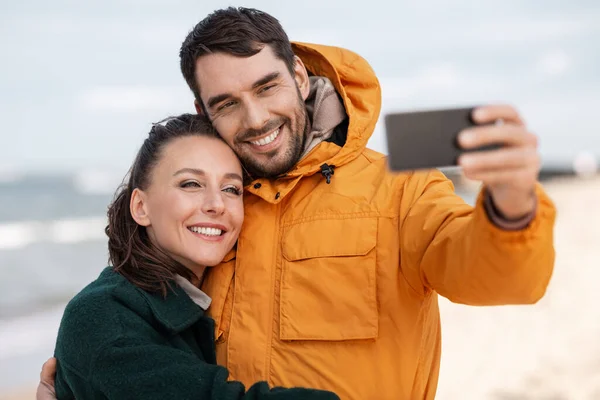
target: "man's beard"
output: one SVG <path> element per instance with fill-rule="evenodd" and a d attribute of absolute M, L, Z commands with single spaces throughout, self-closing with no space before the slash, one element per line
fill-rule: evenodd
<path fill-rule="evenodd" d="M 242 145 L 242 151 L 236 151 L 236 152 L 247 172 L 253 179 L 260 178 L 276 178 L 288 172 L 299 162 L 305 147 L 307 133 L 306 131 L 310 125 L 305 104 L 298 92 L 298 99 L 299 103 L 295 114 L 295 118 L 297 125 L 294 131 L 290 118 L 282 117 L 270 121 L 259 131 L 250 131 L 246 132 L 240 137 L 240 141 L 247 141 L 264 134 L 274 129 L 279 126 L 283 128 L 287 127 L 289 137 L 286 150 L 282 157 L 278 157 L 278 161 L 273 160 L 261 161 L 256 158 L 250 151 L 245 151 L 247 144 Z M 273 150 L 273 154 L 266 154 L 272 157 L 276 154 L 277 150 Z"/>

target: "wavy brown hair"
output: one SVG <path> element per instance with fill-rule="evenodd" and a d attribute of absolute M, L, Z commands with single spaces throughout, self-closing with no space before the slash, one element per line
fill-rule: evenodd
<path fill-rule="evenodd" d="M 115 271 L 123 275 L 131 282 L 142 289 L 152 292 L 160 292 L 165 296 L 172 280 L 177 273 L 190 281 L 193 277 L 192 272 L 161 250 L 151 242 L 145 227 L 138 225 L 133 218 L 130 211 L 130 202 L 134 188 L 146 190 L 150 183 L 152 171 L 162 157 L 162 153 L 167 144 L 178 138 L 192 136 L 200 136 L 220 139 L 211 125 L 202 115 L 183 114 L 178 116 L 168 118 L 158 123 L 154 124 L 138 152 L 134 162 L 108 209 L 108 224 L 105 230 L 108 239 L 109 261 Z"/>

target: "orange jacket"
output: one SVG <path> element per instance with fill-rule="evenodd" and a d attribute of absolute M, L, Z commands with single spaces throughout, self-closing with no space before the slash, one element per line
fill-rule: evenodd
<path fill-rule="evenodd" d="M 228 366 L 232 378 L 248 384 L 262 380 L 278 386 L 303 386 L 334 390 L 343 399 L 434 399 L 440 365 L 441 337 L 437 294 L 456 302 L 474 305 L 534 303 L 544 295 L 554 264 L 553 233 L 555 209 L 541 188 L 537 187 L 538 205 L 536 217 L 523 231 L 503 231 L 488 221 L 481 194 L 474 209 L 455 194 L 452 183 L 437 171 L 393 175 L 388 172 L 385 156 L 365 148 L 380 113 L 380 87 L 373 71 L 364 59 L 349 51 L 332 47 L 297 43 L 294 50 L 312 73 L 329 77 L 340 94 L 350 118 L 346 144 L 342 147 L 325 141 L 312 150 L 285 178 L 257 181 L 247 188 L 245 202 L 246 216 L 235 257 L 212 269 L 202 288 L 214 299 L 209 312 L 216 322 L 218 363 Z M 324 162 L 337 167 L 329 185 L 319 169 Z"/>

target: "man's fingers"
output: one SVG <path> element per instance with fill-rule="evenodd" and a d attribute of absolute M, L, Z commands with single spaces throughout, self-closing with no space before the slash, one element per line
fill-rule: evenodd
<path fill-rule="evenodd" d="M 534 183 L 537 178 L 537 172 L 527 168 L 513 168 L 515 169 L 510 169 L 487 171 L 464 172 L 464 175 L 469 179 L 482 182 L 487 186 L 498 186 L 505 185 L 509 183 L 516 187 L 529 187 Z"/>
<path fill-rule="evenodd" d="M 484 124 L 493 123 L 499 120 L 517 125 L 524 125 L 524 122 L 515 108 L 509 105 L 490 105 L 477 108 L 473 111 L 472 116 L 473 121 L 478 124 Z"/>
<path fill-rule="evenodd" d="M 491 171 L 498 169 L 512 169 L 524 167 L 539 169 L 541 163 L 540 156 L 534 147 L 514 147 L 490 151 L 486 151 L 463 154 L 459 159 L 458 163 L 463 169 L 464 173 L 473 173 Z"/>
<path fill-rule="evenodd" d="M 524 127 L 512 124 L 505 124 L 501 125 L 492 125 L 469 128 L 461 132 L 458 137 L 458 141 L 460 146 L 465 149 L 470 149 L 493 144 L 499 144 L 507 146 L 527 146 L 537 148 L 538 143 L 537 136 L 532 133 L 527 131 Z"/>
<path fill-rule="evenodd" d="M 54 385 L 56 372 L 56 358 L 52 357 L 43 364 L 41 373 L 40 374 L 40 379 L 41 381 L 49 384 Z"/>

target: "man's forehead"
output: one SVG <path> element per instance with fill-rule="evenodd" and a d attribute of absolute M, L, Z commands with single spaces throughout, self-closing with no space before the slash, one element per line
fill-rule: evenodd
<path fill-rule="evenodd" d="M 231 93 L 243 90 L 250 90 L 255 82 L 265 76 L 274 72 L 278 72 L 282 73 L 287 70 L 285 63 L 280 59 L 276 57 L 270 46 L 266 46 L 255 55 L 248 57 L 241 57 L 221 52 L 213 53 L 201 56 L 196 61 L 196 79 L 202 95 L 203 99 L 223 93 Z"/>

